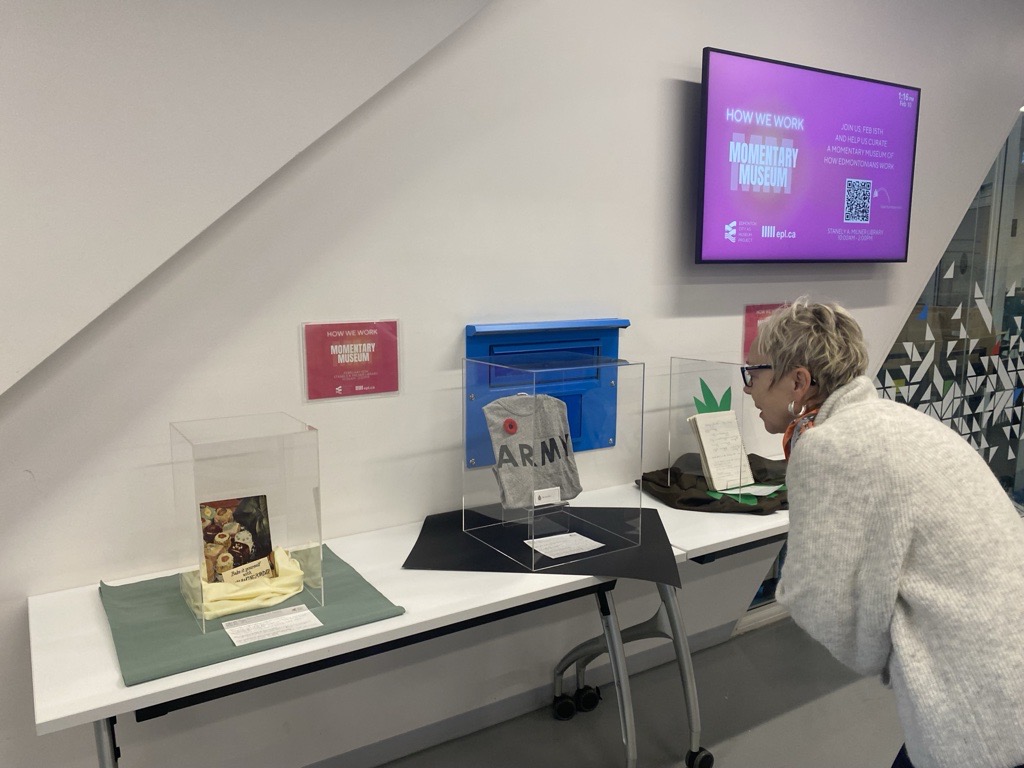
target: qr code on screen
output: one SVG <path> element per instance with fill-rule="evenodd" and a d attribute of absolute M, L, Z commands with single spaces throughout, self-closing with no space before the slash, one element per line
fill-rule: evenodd
<path fill-rule="evenodd" d="M 868 180 L 846 179 L 846 188 L 844 218 L 845 223 L 870 223 L 871 196 L 871 188 L 872 182 Z"/>

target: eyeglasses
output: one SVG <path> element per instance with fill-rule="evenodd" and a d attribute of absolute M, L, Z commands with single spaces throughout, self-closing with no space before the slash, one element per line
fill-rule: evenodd
<path fill-rule="evenodd" d="M 751 375 L 751 371 L 760 370 L 770 370 L 773 366 L 770 364 L 760 364 L 756 365 L 750 365 L 740 366 L 741 376 L 745 386 L 751 387 L 753 383 L 753 379 Z"/>
<path fill-rule="evenodd" d="M 757 365 L 752 365 L 740 366 L 741 377 L 746 387 L 751 387 L 753 383 L 753 379 L 750 372 L 757 370 L 769 370 L 774 367 L 770 364 L 759 364 Z M 810 379 L 810 384 L 816 387 L 818 383 L 815 377 L 812 375 Z"/>

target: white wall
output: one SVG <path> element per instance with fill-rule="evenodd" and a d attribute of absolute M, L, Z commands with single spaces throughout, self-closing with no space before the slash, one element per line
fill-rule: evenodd
<path fill-rule="evenodd" d="M 0 397 L 0 521 L 8 553 L 0 596 L 0 765 L 92 765 L 92 735 L 85 727 L 38 739 L 33 733 L 25 596 L 174 566 L 154 545 L 172 508 L 167 424 L 171 421 L 281 410 L 319 427 L 325 536 L 408 522 L 459 505 L 460 352 L 466 323 L 617 316 L 633 321 L 622 337 L 622 356 L 648 362 L 649 468 L 662 462 L 669 356 L 739 357 L 743 305 L 784 300 L 806 291 L 840 300 L 855 311 L 869 335 L 873 363 L 880 364 L 1024 101 L 1024 6 L 1012 1 L 950 2 L 866 0 L 855 8 L 833 0 L 776 3 L 648 0 L 495 0 L 435 52 L 314 143 Z M 694 146 L 701 48 L 707 44 L 923 87 L 909 264 L 880 266 L 692 266 Z M 577 619 L 537 629 L 550 613 L 516 624 L 338 670 L 121 730 L 126 766 L 307 764 L 541 685 L 565 647 L 598 629 L 583 610 Z M 398 318 L 402 335 L 400 396 L 305 405 L 302 398 L 298 328 L 301 322 Z M 446 675 L 443 698 L 425 703 L 413 693 L 435 691 L 439 675 Z M 4 279 L 32 284 L 30 266 L 16 266 Z"/>
<path fill-rule="evenodd" d="M 20 328 L 0 345 L 0 393 L 12 385 L 283 165 L 443 40 L 488 0 L 376 0 L 297 0 L 284 6 L 274 0 L 225 0 L 178 3 L 58 0 L 6 0 L 0 7 L 0 191 L 4 220 L 0 273 L 18 277 L 0 282 L 0 326 Z"/>

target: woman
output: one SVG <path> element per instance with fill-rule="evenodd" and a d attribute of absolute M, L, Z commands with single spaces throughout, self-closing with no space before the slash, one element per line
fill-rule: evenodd
<path fill-rule="evenodd" d="M 1007 768 L 1024 764 L 1024 523 L 987 465 L 968 443 L 939 421 L 902 404 L 879 398 L 871 379 L 864 375 L 869 362 L 860 327 L 842 307 L 800 300 L 778 310 L 762 324 L 743 372 L 746 391 L 769 432 L 784 434 L 790 519 L 787 556 L 777 597 L 798 624 L 848 666 L 863 674 L 878 674 L 893 688 L 906 742 L 893 766 Z"/>

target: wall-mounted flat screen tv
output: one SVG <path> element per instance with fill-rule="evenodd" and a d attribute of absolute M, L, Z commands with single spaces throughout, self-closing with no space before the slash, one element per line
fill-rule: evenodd
<path fill-rule="evenodd" d="M 918 88 L 858 77 L 707 47 L 703 53 L 702 116 L 703 129 L 697 224 L 696 259 L 698 263 L 751 262 L 904 262 L 907 256 L 920 96 Z"/>

